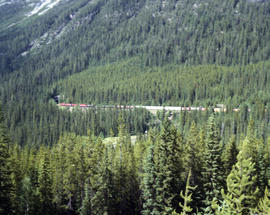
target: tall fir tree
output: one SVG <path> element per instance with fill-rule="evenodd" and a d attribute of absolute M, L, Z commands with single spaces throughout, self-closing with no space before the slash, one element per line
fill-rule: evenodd
<path fill-rule="evenodd" d="M 108 151 L 105 147 L 103 158 L 99 165 L 99 167 L 96 175 L 95 176 L 95 183 L 92 182 L 91 201 L 92 214 L 97 215 L 101 214 L 104 215 L 115 214 L 115 204 L 116 200 L 114 197 L 114 182 L 112 170 L 112 166 L 111 161 L 108 155 Z"/>
<path fill-rule="evenodd" d="M 180 177 L 183 170 L 182 164 L 180 158 L 181 141 L 182 139 L 176 128 L 172 124 L 168 117 L 166 116 L 160 136 L 160 139 L 158 143 L 156 157 L 157 161 L 156 188 L 156 195 L 157 203 L 156 211 L 158 211 L 162 214 L 171 214 L 174 209 L 179 209 L 178 205 L 179 199 L 179 194 L 183 184 Z"/>
<path fill-rule="evenodd" d="M 39 190 L 41 205 L 41 210 L 42 214 L 47 215 L 52 214 L 54 213 L 52 201 L 53 201 L 52 184 L 52 179 L 51 172 L 50 161 L 48 152 L 45 151 L 41 162 L 39 178 Z"/>
<path fill-rule="evenodd" d="M 187 174 L 188 174 L 190 170 L 190 180 L 189 182 L 191 186 L 196 186 L 196 187 L 193 194 L 193 202 L 192 207 L 194 210 L 202 206 L 201 201 L 200 201 L 203 197 L 203 187 L 201 170 L 203 167 L 203 159 L 201 150 L 202 151 L 203 151 L 204 145 L 200 144 L 203 143 L 200 141 L 199 132 L 195 123 L 196 122 L 192 122 L 188 136 L 185 145 L 183 160 L 184 160 L 183 164 L 185 165 L 186 173 Z"/>
<path fill-rule="evenodd" d="M 225 148 L 222 153 L 222 161 L 224 168 L 226 177 L 228 176 L 231 171 L 231 170 L 233 166 L 237 161 L 237 156 L 239 151 L 238 150 L 236 144 L 236 140 L 235 136 L 232 136 L 229 141 L 225 146 Z"/>
<path fill-rule="evenodd" d="M 36 188 L 31 181 L 31 179 L 30 178 L 26 176 L 22 181 L 22 187 L 21 200 L 23 212 L 23 214 L 28 215 L 34 215 L 43 213 L 40 210 L 40 201 L 38 192 Z"/>
<path fill-rule="evenodd" d="M 157 204 L 156 199 L 155 181 L 156 175 L 156 169 L 154 157 L 154 146 L 152 142 L 147 151 L 147 155 L 145 160 L 144 163 L 144 172 L 142 184 L 143 198 L 144 202 L 143 203 L 143 207 L 142 214 L 145 215 L 158 215 L 156 214 L 155 213 L 155 205 Z"/>
<path fill-rule="evenodd" d="M 21 147 L 16 144 L 12 147 L 11 160 L 13 173 L 12 171 L 12 181 L 14 188 L 13 204 L 16 209 L 16 213 L 23 213 L 22 210 L 23 205 L 21 201 L 22 187 L 23 174 L 24 174 L 22 170 L 23 170 L 22 161 L 22 151 Z"/>
<path fill-rule="evenodd" d="M 84 197 L 82 203 L 82 205 L 80 209 L 80 215 L 90 215 L 92 214 L 91 205 L 91 199 L 89 186 L 89 182 L 86 181 L 85 186 L 84 193 Z"/>
<path fill-rule="evenodd" d="M 205 143 L 206 149 L 205 153 L 204 158 L 205 165 L 202 173 L 203 175 L 204 191 L 205 195 L 204 204 L 204 214 L 211 214 L 213 211 L 211 206 L 213 199 L 221 200 L 220 190 L 222 189 L 223 181 L 223 176 L 221 158 L 221 152 L 220 137 L 218 133 L 216 123 L 213 115 L 209 117 L 207 125 L 207 131 Z"/>
<path fill-rule="evenodd" d="M 1 109 L 1 104 L 0 107 L 0 214 L 6 214 L 8 215 L 13 213 L 12 207 L 13 187 L 11 177 L 11 172 L 12 174 L 11 167 L 9 151 L 9 147 L 10 141 L 9 137 L 7 133 L 7 129 L 5 125 L 5 120 L 4 115 Z"/>
<path fill-rule="evenodd" d="M 216 214 L 221 215 L 229 214 L 236 215 L 248 215 L 253 209 L 253 212 L 257 204 L 257 200 L 256 196 L 258 193 L 258 189 L 255 185 L 256 181 L 255 169 L 255 165 L 250 158 L 246 159 L 243 155 L 242 151 L 240 151 L 237 157 L 237 163 L 233 167 L 231 172 L 227 178 L 227 190 L 226 194 L 222 188 L 223 205 L 218 207 L 215 203 Z"/>

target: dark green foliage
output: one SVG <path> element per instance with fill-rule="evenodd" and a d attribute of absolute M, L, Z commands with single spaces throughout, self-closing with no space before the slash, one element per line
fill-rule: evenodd
<path fill-rule="evenodd" d="M 261 164 L 263 160 L 268 161 L 269 153 L 266 146 L 259 152 L 265 156 L 258 156 L 258 162 L 252 162 L 254 149 L 250 144 L 255 143 L 262 147 L 255 137 L 252 143 L 248 135 L 239 146 L 241 153 L 238 157 L 238 162 L 232 167 L 226 183 L 221 183 L 226 180 L 226 174 L 220 171 L 221 164 L 229 168 L 234 160 L 230 152 L 220 164 L 221 150 L 217 128 L 214 117 L 210 116 L 206 128 L 202 128 L 198 132 L 198 126 L 191 122 L 185 122 L 192 124 L 190 131 L 181 135 L 179 131 L 166 114 L 161 130 L 150 131 L 147 138 L 143 135 L 135 143 L 131 143 L 130 138 L 122 117 L 119 118 L 119 135 L 110 142 L 94 136 L 89 132 L 89 137 L 77 136 L 71 133 L 63 135 L 53 147 L 43 146 L 38 149 L 27 146 L 23 148 L 15 144 L 11 151 L 10 156 L 14 170 L 12 174 L 13 183 L 7 190 L 11 195 L 15 214 L 20 213 L 32 215 L 47 214 L 70 214 L 74 215 L 81 214 L 105 214 L 110 215 L 129 214 L 133 215 L 146 214 L 153 215 L 179 213 L 191 214 L 191 208 L 193 213 L 197 211 L 205 213 L 229 214 L 233 211 L 245 211 L 238 213 L 247 214 L 247 206 L 253 210 L 267 211 L 268 201 L 267 197 L 258 204 L 259 200 L 263 196 L 266 185 L 265 181 L 270 179 L 266 171 Z M 223 156 L 229 153 L 234 140 L 224 146 Z M 187 190 L 183 196 L 187 177 L 189 182 L 186 186 Z M 7 177 L 5 182 L 12 179 Z M 192 193 L 192 204 L 190 199 Z M 224 190 L 221 197 L 221 190 Z M 206 139 L 204 133 L 206 129 Z"/>
<path fill-rule="evenodd" d="M 48 103 L 50 98 L 61 94 L 66 102 L 106 104 L 192 105 L 207 106 L 223 103 L 231 110 L 245 103 L 240 120 L 247 120 L 248 107 L 253 106 L 254 115 L 265 123 L 262 135 L 269 133 L 267 115 L 264 110 L 269 101 L 269 62 L 265 62 L 270 54 L 268 41 L 269 35 L 269 1 L 253 3 L 249 1 L 203 1 L 169 1 L 165 3 L 150 1 L 121 1 L 116 3 L 112 0 L 100 0 L 93 2 L 78 0 L 59 5 L 42 16 L 36 16 L 28 18 L 22 17 L 29 9 L 26 2 L 16 2 L 11 5 L 5 5 L 0 8 L 1 14 L 0 51 L 0 97 L 7 110 L 8 127 L 15 142 L 21 145 L 30 144 L 54 144 L 63 132 L 74 132 L 80 135 L 86 135 L 88 127 L 97 135 L 102 134 L 107 136 L 111 127 L 117 132 L 113 115 L 101 111 L 95 116 L 93 111 L 85 115 L 59 111 L 54 105 Z M 145 132 L 150 117 L 145 113 L 137 112 L 131 115 L 131 133 Z M 31 49 L 27 57 L 20 54 Z M 242 121 L 239 130 L 246 130 Z M 17 24 L 8 28 L 13 22 Z M 189 67 L 186 65 L 199 65 Z"/>
<path fill-rule="evenodd" d="M 193 193 L 192 210 L 212 212 L 211 202 L 221 205 L 235 209 L 232 199 L 232 185 L 236 183 L 240 167 L 252 168 L 252 188 L 248 187 L 250 194 L 257 186 L 260 192 L 251 196 L 253 209 L 265 190 L 265 201 L 259 205 L 260 211 L 267 212 L 268 198 L 265 188 L 270 177 L 270 141 L 266 142 L 270 132 L 270 101 L 269 92 L 270 48 L 269 43 L 270 1 L 232 0 L 228 1 L 218 0 L 167 1 L 139 0 L 71 0 L 60 3 L 43 15 L 25 17 L 30 10 L 29 1 L 12 1 L 7 4 L 0 2 L 0 98 L 6 111 L 6 122 L 0 113 L 0 214 L 86 214 L 111 215 L 168 214 L 181 212 L 179 193 L 184 189 L 187 173 L 191 169 L 190 186 L 197 186 Z M 100 108 L 85 110 L 76 108 L 71 111 L 58 107 L 52 99 L 60 94 L 60 102 L 105 105 L 163 105 L 208 107 L 206 112 L 197 111 L 174 113 L 169 118 L 164 111 L 154 116 L 144 109 L 126 110 Z M 227 112 L 210 117 L 216 104 L 225 104 Z M 244 160 L 249 161 L 241 165 L 236 164 L 237 145 L 242 152 Z M 150 145 L 146 140 L 145 130 L 155 129 Z M 116 138 L 113 144 L 103 142 L 102 138 L 112 134 Z M 138 141 L 134 144 L 130 139 L 130 135 L 136 135 Z M 228 174 L 231 179 L 227 186 L 224 182 Z M 219 192 L 224 188 L 223 201 Z M 239 106 L 240 112 L 232 111 Z M 9 141 L 8 132 L 12 135 Z"/>
<path fill-rule="evenodd" d="M 53 210 L 52 199 L 53 201 L 52 184 L 52 178 L 50 165 L 49 154 L 46 152 L 44 152 L 41 163 L 39 177 L 39 188 L 40 202 L 41 210 L 42 214 L 47 215 L 51 214 Z"/>
<path fill-rule="evenodd" d="M 92 214 L 113 214 L 114 208 L 114 204 L 116 200 L 114 197 L 115 197 L 115 190 L 113 190 L 113 187 L 114 183 L 111 163 L 108 156 L 108 152 L 106 149 L 101 164 L 98 169 L 97 177 L 96 182 L 92 185 L 93 187 L 91 202 L 92 208 Z"/>
<path fill-rule="evenodd" d="M 200 141 L 199 132 L 195 122 L 192 122 L 185 144 L 184 155 L 183 163 L 185 167 L 185 175 L 189 175 L 189 183 L 191 187 L 194 187 L 193 195 L 193 199 L 196 200 L 189 206 L 195 211 L 196 209 L 201 207 L 202 205 L 200 201 L 203 197 L 204 190 L 203 187 L 202 175 L 202 171 L 204 160 L 203 156 L 205 147 L 204 142 Z"/>
<path fill-rule="evenodd" d="M 155 187 L 156 191 L 157 209 L 161 214 L 171 214 L 173 211 L 173 209 L 178 207 L 178 197 L 182 185 L 182 181 L 179 177 L 183 169 L 182 164 L 180 161 L 181 138 L 180 134 L 177 130 L 172 124 L 166 116 L 160 135 L 160 139 L 157 146 L 156 155 L 156 161 L 157 165 L 156 174 L 156 183 Z"/>
<path fill-rule="evenodd" d="M 223 177 L 221 158 L 221 152 L 220 137 L 218 133 L 216 125 L 214 116 L 211 116 L 208 121 L 207 126 L 207 131 L 205 143 L 206 148 L 204 157 L 204 161 L 205 163 L 204 168 L 202 172 L 203 178 L 205 198 L 204 200 L 205 208 L 205 213 L 211 213 L 211 203 L 214 199 L 219 200 L 220 200 L 220 191 L 223 187 L 222 188 L 224 178 Z"/>
<path fill-rule="evenodd" d="M 156 182 L 156 166 L 154 158 L 154 145 L 152 142 L 150 146 L 149 146 L 146 158 L 144 165 L 144 174 L 142 184 L 143 182 L 143 201 L 144 199 L 142 215 L 152 215 L 156 213 L 155 210 L 157 202 L 156 195 L 156 191 L 155 186 Z"/>
<path fill-rule="evenodd" d="M 12 214 L 13 210 L 12 206 L 13 188 L 13 187 L 11 179 L 11 165 L 9 152 L 9 148 L 10 140 L 7 133 L 8 132 L 5 125 L 5 119 L 0 105 L 0 214 Z"/>
<path fill-rule="evenodd" d="M 228 176 L 233 166 L 236 162 L 237 161 L 238 149 L 237 149 L 235 136 L 232 136 L 230 140 L 225 146 L 224 151 L 223 149 L 222 160 L 225 171 L 225 174 Z"/>
<path fill-rule="evenodd" d="M 84 194 L 85 195 L 83 200 L 82 203 L 82 207 L 80 209 L 80 215 L 91 215 L 91 201 L 89 189 L 89 185 L 86 181 L 85 185 Z"/>
<path fill-rule="evenodd" d="M 40 201 L 39 194 L 37 190 L 34 186 L 31 180 L 27 175 L 22 181 L 21 196 L 21 201 L 23 213 L 27 215 L 32 215 L 39 214 L 41 213 L 40 208 L 41 210 L 40 203 L 41 203 Z"/>

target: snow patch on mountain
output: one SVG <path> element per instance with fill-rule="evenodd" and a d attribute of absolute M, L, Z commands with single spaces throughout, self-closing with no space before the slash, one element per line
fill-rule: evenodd
<path fill-rule="evenodd" d="M 11 0 L 12 1 L 0 0 L 0 7 L 6 5 L 14 3 L 14 0 L 13 1 Z"/>
<path fill-rule="evenodd" d="M 40 2 L 35 5 L 34 9 L 27 14 L 28 17 L 38 14 L 39 15 L 41 15 L 45 13 L 52 8 L 58 4 L 61 0 L 41 0 Z"/>

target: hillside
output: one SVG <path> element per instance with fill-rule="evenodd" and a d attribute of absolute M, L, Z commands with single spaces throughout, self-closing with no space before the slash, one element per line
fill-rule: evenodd
<path fill-rule="evenodd" d="M 24 214 L 29 215 L 230 215 L 270 215 L 270 42 L 270 0 L 264 0 L 0 0 L 0 215 Z"/>
<path fill-rule="evenodd" d="M 143 1 L 139 0 L 93 0 L 9 1 L 2 0 L 0 4 L 1 19 L 0 30 L 0 98 L 8 114 L 11 132 L 23 137 L 21 144 L 32 135 L 25 131 L 26 127 L 41 129 L 41 124 L 46 127 L 53 123 L 57 130 L 74 130 L 70 128 L 60 129 L 62 121 L 55 121 L 55 107 L 51 106 L 49 99 L 57 95 L 65 95 L 70 102 L 104 104 L 116 104 L 191 105 L 214 105 L 218 103 L 230 104 L 240 106 L 245 103 L 250 106 L 256 103 L 267 105 L 269 101 L 268 78 L 267 69 L 270 52 L 269 37 L 270 39 L 270 1 L 232 0 L 228 1 L 194 0 Z M 258 91 L 261 96 L 259 102 L 256 96 Z M 33 117 L 33 111 L 37 116 Z"/>

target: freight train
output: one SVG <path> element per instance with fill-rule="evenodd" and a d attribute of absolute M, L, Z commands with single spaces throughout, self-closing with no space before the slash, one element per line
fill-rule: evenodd
<path fill-rule="evenodd" d="M 143 108 L 150 111 L 163 111 L 161 110 L 170 111 L 207 111 L 207 108 L 203 107 L 187 107 L 167 106 L 144 106 L 134 105 L 136 106 L 130 105 L 98 105 L 80 104 L 64 103 L 60 103 L 59 106 L 64 107 L 72 108 L 76 107 L 85 108 L 98 108 L 113 109 L 111 108 L 120 109 L 128 109 Z M 217 108 L 213 108 L 214 112 L 226 112 L 227 110 L 226 108 L 222 107 L 215 107 Z M 232 110 L 235 112 L 236 112 L 240 111 L 239 107 Z M 247 110 L 250 111 L 250 110 L 251 109 Z"/>

